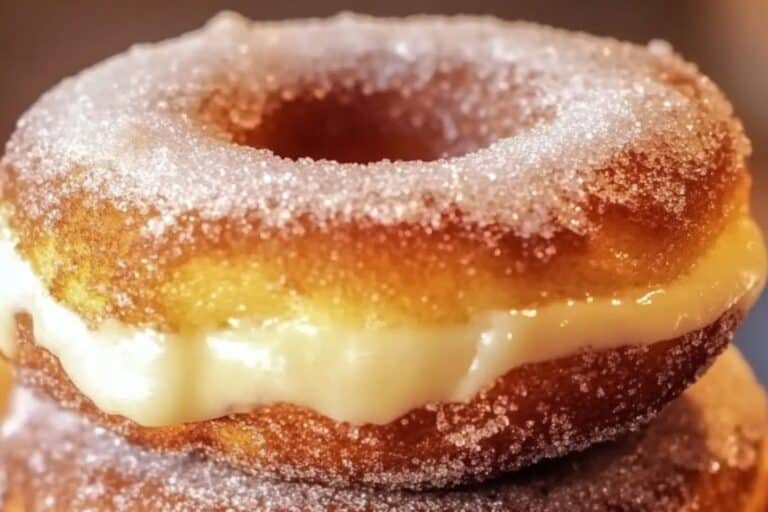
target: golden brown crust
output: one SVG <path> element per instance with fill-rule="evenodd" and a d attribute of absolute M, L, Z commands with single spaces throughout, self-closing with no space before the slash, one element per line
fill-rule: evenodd
<path fill-rule="evenodd" d="M 764 442 L 765 446 L 765 450 L 763 456 L 764 463 L 756 484 L 755 487 L 756 490 L 754 495 L 747 506 L 744 512 L 768 512 L 768 442 Z"/>
<path fill-rule="evenodd" d="M 8 390 L 10 389 L 12 377 L 10 367 L 4 360 L 0 359 L 0 417 L 5 416 L 8 394 Z"/>
<path fill-rule="evenodd" d="M 56 299 L 95 324 L 107 317 L 172 331 L 219 328 L 234 318 L 307 318 L 317 323 L 335 322 L 347 325 L 411 325 L 425 322 L 460 323 L 483 311 L 531 307 L 564 298 L 607 295 L 634 287 L 647 288 L 668 283 L 688 271 L 727 224 L 745 210 L 749 179 L 743 170 L 725 178 L 713 172 L 710 183 L 700 179 L 686 193 L 686 219 L 611 207 L 590 213 L 597 227 L 582 235 L 564 231 L 548 237 L 501 235 L 489 227 L 479 232 L 456 217 L 440 229 L 406 224 L 389 227 L 354 224 L 336 226 L 332 232 L 305 223 L 266 235 L 251 226 L 226 221 L 197 224 L 194 214 L 184 218 L 190 225 L 169 228 L 178 238 L 154 242 L 144 240 L 130 226 L 146 224 L 146 218 L 102 205 L 89 196 L 77 196 L 67 208 L 69 215 L 50 229 L 25 216 L 26 207 L 18 202 L 13 224 L 20 241 L 19 248 Z"/>
<path fill-rule="evenodd" d="M 313 481 L 334 485 L 365 482 L 376 486 L 417 488 L 440 487 L 481 480 L 541 459 L 559 456 L 617 436 L 646 422 L 696 378 L 729 341 L 742 313 L 736 311 L 726 314 L 710 326 L 680 338 L 643 347 L 631 347 L 586 354 L 516 368 L 467 403 L 445 404 L 422 407 L 389 424 L 354 426 L 336 422 L 304 408 L 285 404 L 257 408 L 253 412 L 199 423 L 160 428 L 143 428 L 128 420 L 102 413 L 74 387 L 51 355 L 31 342 L 29 322 L 18 322 L 20 344 L 17 359 L 21 381 L 56 398 L 60 402 L 145 447 L 171 452 L 201 451 L 250 472 L 292 480 Z"/>
<path fill-rule="evenodd" d="M 479 487 L 436 492 L 377 491 L 363 488 L 332 489 L 306 484 L 277 483 L 243 475 L 192 456 L 157 455 L 128 445 L 44 401 L 30 401 L 30 394 L 16 403 L 12 419 L 18 425 L 0 448 L 0 469 L 7 479 L 5 512 L 81 511 L 85 510 L 130 512 L 151 510 L 155 512 L 195 511 L 328 512 L 577 512 L 761 512 L 767 487 L 762 485 L 768 473 L 766 397 L 738 353 L 733 350 L 724 354 L 708 374 L 671 405 L 645 430 L 567 458 L 546 463 Z"/>

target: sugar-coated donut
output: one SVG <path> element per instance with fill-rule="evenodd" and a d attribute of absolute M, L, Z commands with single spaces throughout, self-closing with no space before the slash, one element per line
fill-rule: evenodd
<path fill-rule="evenodd" d="M 620 435 L 646 422 L 705 370 L 755 300 L 765 280 L 765 251 L 748 209 L 750 146 L 730 106 L 715 85 L 658 41 L 645 47 L 528 24 L 476 17 L 383 19 L 344 15 L 326 20 L 256 23 L 224 14 L 200 30 L 157 45 L 138 46 L 57 85 L 22 117 L 0 164 L 0 280 L 11 285 L 0 288 L 0 352 L 18 365 L 21 381 L 141 445 L 169 452 L 200 452 L 253 473 L 327 484 L 419 489 L 473 483 Z"/>
<path fill-rule="evenodd" d="M 93 322 L 109 318 L 172 329 L 222 325 L 232 318 L 302 315 L 362 324 L 463 321 L 476 311 L 527 307 L 559 298 L 573 298 L 668 282 L 689 269 L 731 217 L 744 209 L 748 143 L 728 103 L 710 81 L 659 43 L 647 48 L 531 25 L 479 18 L 382 20 L 345 16 L 323 21 L 252 23 L 229 15 L 218 18 L 204 30 L 158 45 L 136 48 L 68 80 L 49 92 L 22 119 L 3 160 L 3 195 L 11 206 L 20 249 L 57 299 Z M 374 148 L 359 148 L 355 136 Z"/>
<path fill-rule="evenodd" d="M 165 456 L 145 452 L 25 391 L 19 393 L 9 420 L 13 426 L 0 445 L 0 459 L 7 481 L 5 512 L 40 512 L 65 510 L 134 511 L 241 511 L 286 512 L 290 511 L 443 512 L 587 512 L 608 511 L 639 512 L 764 512 L 768 490 L 767 420 L 765 396 L 737 351 L 728 351 L 705 377 L 669 406 L 646 430 L 561 460 L 548 462 L 502 480 L 460 490 L 421 493 L 375 491 L 358 488 L 341 490 L 303 484 L 275 483 L 239 474 L 191 456 Z"/>

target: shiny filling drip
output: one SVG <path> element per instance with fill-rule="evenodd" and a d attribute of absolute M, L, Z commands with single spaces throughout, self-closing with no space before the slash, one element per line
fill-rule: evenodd
<path fill-rule="evenodd" d="M 33 320 L 35 342 L 55 355 L 74 384 L 104 412 L 121 415 L 145 426 L 158 426 L 205 420 L 274 403 L 290 403 L 311 409 L 340 422 L 383 424 L 427 403 L 467 400 L 498 377 L 521 365 L 568 356 L 589 349 L 604 350 L 626 345 L 643 345 L 671 339 L 705 327 L 731 308 L 748 309 L 756 299 L 765 280 L 766 257 L 759 229 L 746 217 L 731 224 L 689 273 L 659 288 L 626 290 L 612 297 L 557 301 L 532 309 L 484 312 L 463 324 L 360 331 L 335 325 L 315 325 L 301 318 L 254 323 L 240 322 L 223 330 L 180 335 L 107 322 L 91 330 L 76 313 L 56 302 L 16 251 L 7 229 L 0 245 L 0 348 L 8 358 L 15 352 L 15 315 L 26 312 Z"/>

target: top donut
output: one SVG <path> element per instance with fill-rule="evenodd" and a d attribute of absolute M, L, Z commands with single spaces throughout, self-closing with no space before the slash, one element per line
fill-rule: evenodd
<path fill-rule="evenodd" d="M 94 323 L 110 318 L 174 331 L 199 324 L 217 325 L 232 317 L 309 314 L 337 321 L 390 323 L 462 321 L 475 311 L 534 305 L 559 297 L 606 295 L 625 289 L 670 281 L 687 271 L 732 217 L 744 210 L 748 179 L 744 163 L 750 147 L 729 104 L 712 83 L 660 42 L 645 47 L 528 24 L 469 17 L 417 17 L 394 21 L 345 14 L 328 20 L 256 23 L 226 13 L 202 29 L 170 41 L 136 47 L 59 84 L 23 115 L 2 159 L 0 184 L 19 249 L 56 298 Z"/>

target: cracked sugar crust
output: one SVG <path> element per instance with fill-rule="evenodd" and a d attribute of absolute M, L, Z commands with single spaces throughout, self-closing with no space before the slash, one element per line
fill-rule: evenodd
<path fill-rule="evenodd" d="M 10 415 L 3 424 L 0 448 L 1 474 L 7 479 L 6 504 L 11 512 L 28 511 L 80 510 L 221 511 L 305 512 L 310 511 L 537 512 L 564 511 L 691 512 L 697 510 L 743 511 L 765 491 L 758 482 L 766 468 L 765 441 L 768 430 L 765 396 L 738 353 L 732 349 L 722 356 L 709 373 L 670 406 L 645 430 L 563 459 L 552 461 L 480 486 L 436 492 L 386 492 L 362 488 L 334 489 L 311 485 L 273 482 L 241 474 L 193 456 L 159 455 L 143 451 L 22 388 L 15 392 Z"/>
<path fill-rule="evenodd" d="M 231 317 L 308 316 L 352 323 L 458 322 L 481 310 L 527 306 L 560 297 L 608 294 L 627 287 L 667 281 L 685 272 L 734 211 L 744 209 L 748 143 L 727 101 L 709 80 L 658 41 L 645 47 L 528 24 L 473 17 L 381 19 L 346 14 L 323 20 L 256 23 L 225 13 L 200 30 L 166 42 L 136 47 L 57 85 L 20 119 L 1 165 L 0 184 L 24 253 L 56 296 L 95 323 L 107 317 L 174 330 L 221 324 Z M 210 284 L 195 281 L 218 268 Z M 246 281 L 250 295 L 237 285 Z"/>

